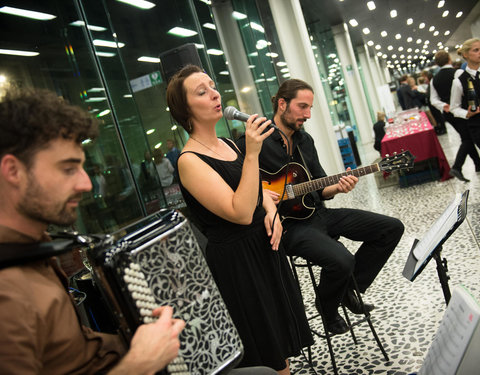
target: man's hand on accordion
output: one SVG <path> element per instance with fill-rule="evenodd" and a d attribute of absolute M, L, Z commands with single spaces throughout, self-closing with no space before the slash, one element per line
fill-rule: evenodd
<path fill-rule="evenodd" d="M 153 311 L 153 316 L 159 316 L 159 318 L 155 323 L 145 324 L 139 326 L 130 343 L 130 349 L 120 363 L 109 373 L 110 375 L 129 374 L 153 374 L 167 366 L 173 359 L 177 357 L 180 345 L 178 336 L 185 326 L 185 321 L 172 318 L 173 309 L 169 306 L 164 306 L 158 308 Z"/>

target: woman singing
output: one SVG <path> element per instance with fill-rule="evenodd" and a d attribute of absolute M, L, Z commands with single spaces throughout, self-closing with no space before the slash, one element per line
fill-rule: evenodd
<path fill-rule="evenodd" d="M 206 254 L 207 261 L 231 316 L 241 337 L 245 350 L 241 366 L 268 366 L 283 374 L 289 374 L 288 357 L 298 355 L 301 348 L 313 344 L 300 295 L 280 244 L 282 227 L 278 218 L 274 221 L 276 207 L 268 194 L 263 194 L 259 174 L 258 156 L 264 139 L 272 133 L 273 129 L 266 130 L 271 121 L 253 114 L 246 123 L 246 154 L 242 155 L 231 140 L 216 137 L 215 126 L 222 116 L 221 98 L 212 79 L 197 66 L 189 65 L 178 72 L 170 81 L 167 90 L 167 102 L 173 118 L 191 135 L 178 160 L 178 168 L 183 195 L 192 214 L 200 224 L 208 239 Z"/>

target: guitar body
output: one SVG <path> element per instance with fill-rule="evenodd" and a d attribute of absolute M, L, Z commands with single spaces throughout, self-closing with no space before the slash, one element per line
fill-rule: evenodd
<path fill-rule="evenodd" d="M 302 165 L 296 162 L 292 162 L 284 166 L 274 174 L 260 169 L 263 189 L 267 189 L 280 194 L 279 213 L 282 219 L 305 219 L 311 216 L 316 208 L 305 205 L 305 198 L 306 194 L 310 193 L 335 184 L 344 176 L 351 175 L 356 176 L 357 178 L 374 172 L 383 171 L 391 172 L 397 170 L 408 169 L 413 167 L 414 156 L 408 151 L 404 151 L 399 154 L 395 153 L 392 156 L 388 155 L 378 163 L 352 170 L 348 170 L 339 174 L 310 180 L 309 175 Z"/>
<path fill-rule="evenodd" d="M 267 189 L 275 192 L 280 195 L 281 203 L 279 214 L 282 219 L 305 219 L 309 217 L 314 213 L 315 209 L 314 207 L 307 206 L 304 201 L 305 195 L 297 198 L 289 199 L 286 192 L 284 194 L 284 189 L 287 184 L 295 185 L 301 183 L 306 182 L 310 180 L 306 171 L 301 164 L 293 162 L 283 166 L 280 170 L 273 174 L 260 169 L 263 189 Z"/>

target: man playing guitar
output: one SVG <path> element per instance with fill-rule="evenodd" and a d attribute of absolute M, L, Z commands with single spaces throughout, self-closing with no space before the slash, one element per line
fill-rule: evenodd
<path fill-rule="evenodd" d="M 282 213 L 284 233 L 282 238 L 287 254 L 302 257 L 322 267 L 320 282 L 318 286 L 316 306 L 321 308 L 326 319 L 327 329 L 332 333 L 344 333 L 349 330 L 344 320 L 338 313 L 338 307 L 341 302 L 354 313 L 359 314 L 364 312 L 353 290 L 351 275 L 355 277 L 361 294 L 366 291 L 382 268 L 397 245 L 405 228 L 399 219 L 357 209 L 344 208 L 336 209 L 325 207 L 323 201 L 332 198 L 337 194 L 350 192 L 358 182 L 358 178 L 347 170 L 336 182 L 304 195 L 301 202 L 304 207 L 313 209 L 305 215 L 294 213 Z M 278 127 L 271 136 L 264 141 L 259 158 L 262 175 L 277 174 L 286 164 L 293 163 L 290 170 L 296 173 L 295 168 L 301 166 L 312 180 L 328 176 L 320 164 L 312 137 L 302 129 L 304 122 L 309 119 L 314 97 L 313 88 L 307 83 L 297 79 L 290 79 L 283 83 L 272 100 L 274 108 L 273 123 Z M 344 245 L 336 240 L 341 236 L 356 241 L 364 241 L 353 256 Z M 278 193 L 271 191 L 272 195 L 277 202 L 286 199 Z M 241 150 L 245 151 L 244 137 L 240 137 L 237 143 Z M 367 312 L 373 309 L 374 305 L 364 304 Z M 300 205 L 292 205 L 291 210 L 298 210 Z M 290 172 L 286 171 L 285 182 Z M 263 188 L 269 188 L 265 183 Z"/>

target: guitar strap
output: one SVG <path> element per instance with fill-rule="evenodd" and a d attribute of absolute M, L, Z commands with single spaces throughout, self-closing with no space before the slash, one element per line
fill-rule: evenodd
<path fill-rule="evenodd" d="M 312 180 L 313 178 L 313 177 L 303 156 L 303 154 L 298 144 L 297 145 L 296 147 L 302 160 L 302 162 L 304 167 L 307 172 L 309 179 Z M 317 191 L 314 191 L 310 193 L 315 202 L 317 202 L 321 203 L 321 200 L 319 195 Z"/>

